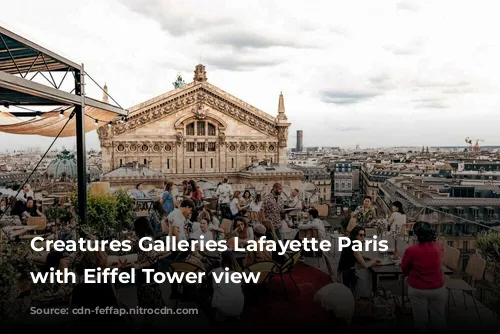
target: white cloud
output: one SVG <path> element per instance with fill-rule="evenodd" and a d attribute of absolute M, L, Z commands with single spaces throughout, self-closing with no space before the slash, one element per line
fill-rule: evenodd
<path fill-rule="evenodd" d="M 445 145 L 462 144 L 464 134 L 483 138 L 487 144 L 498 144 L 500 137 L 494 127 L 484 127 L 484 119 L 495 123 L 499 106 L 500 46 L 496 36 L 500 23 L 496 20 L 494 3 L 451 0 L 435 1 L 316 1 L 314 5 L 304 2 L 276 1 L 203 1 L 119 0 L 98 2 L 87 0 L 72 2 L 70 11 L 66 0 L 47 2 L 20 0 L 2 4 L 1 25 L 75 61 L 84 63 L 88 72 L 101 83 L 107 83 L 111 95 L 126 108 L 170 90 L 179 70 L 187 82 L 192 79 L 194 66 L 200 61 L 205 64 L 210 82 L 249 103 L 271 114 L 277 114 L 278 93 L 283 90 L 288 117 L 292 124 L 290 138 L 291 147 L 296 129 L 304 130 L 304 145 L 324 146 Z M 11 147 L 48 146 L 51 140 L 0 134 L 0 141 L 16 143 Z M 86 90 L 91 96 L 100 98 L 102 94 L 89 83 Z M 88 147 L 98 147 L 97 135 L 89 134 Z M 64 139 L 62 143 L 71 148 L 75 139 Z"/>

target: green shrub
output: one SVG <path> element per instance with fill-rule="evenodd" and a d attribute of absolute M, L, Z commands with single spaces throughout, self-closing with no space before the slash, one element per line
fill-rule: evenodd
<path fill-rule="evenodd" d="M 80 223 L 80 227 L 89 229 L 98 239 L 105 239 L 110 236 L 110 232 L 116 231 L 118 224 L 117 219 L 118 213 L 117 209 L 118 203 L 117 199 L 114 195 L 108 194 L 94 193 L 90 192 L 87 196 L 87 220 L 85 226 Z M 71 197 L 72 203 L 78 217 L 80 217 L 78 210 L 78 197 L 75 195 Z"/>
<path fill-rule="evenodd" d="M 476 244 L 476 248 L 481 256 L 486 260 L 488 269 L 493 273 L 493 288 L 487 299 L 486 304 L 491 310 L 500 315 L 500 233 L 497 231 L 491 230 L 489 231 L 480 233 L 477 237 Z"/>
<path fill-rule="evenodd" d="M 125 228 L 130 229 L 133 219 L 134 201 L 128 194 L 125 190 L 119 188 L 113 195 L 117 201 L 117 214 L 118 228 L 121 230 Z"/>

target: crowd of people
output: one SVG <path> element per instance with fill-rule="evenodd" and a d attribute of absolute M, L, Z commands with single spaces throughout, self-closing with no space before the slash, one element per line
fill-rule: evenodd
<path fill-rule="evenodd" d="M 269 242 L 287 239 L 298 239 L 300 230 L 316 230 L 319 240 L 327 239 L 325 228 L 315 208 L 305 208 L 296 188 L 292 190 L 290 196 L 284 196 L 281 184 L 274 184 L 269 194 L 234 191 L 226 178 L 218 185 L 216 192 L 217 206 L 211 209 L 205 202 L 201 191 L 194 181 L 183 181 L 181 191 L 175 193 L 173 182 L 166 182 L 161 197 L 153 203 L 147 216 L 136 217 L 133 227 L 135 240 L 148 236 L 153 238 L 174 237 L 178 240 L 226 240 L 230 250 L 217 254 L 208 254 L 196 248 L 185 252 L 146 252 L 136 247 L 137 260 L 110 263 L 106 252 L 89 252 L 74 254 L 63 252 L 53 252 L 36 257 L 37 261 L 43 264 L 42 271 L 52 268 L 75 268 L 77 273 L 86 268 L 102 267 L 137 268 L 153 268 L 167 271 L 171 263 L 181 261 L 192 265 L 207 273 L 217 273 L 226 269 L 237 272 L 248 266 L 261 261 L 274 261 L 280 265 L 286 261 L 287 257 L 267 250 L 246 252 L 244 257 L 236 257 L 235 243 L 244 248 L 248 241 L 264 239 Z M 446 294 L 441 266 L 442 250 L 430 225 L 426 223 L 417 223 L 413 229 L 419 243 L 407 249 L 401 262 L 401 269 L 408 277 L 408 292 L 416 324 L 422 328 L 431 322 L 442 328 L 445 322 L 444 313 Z M 217 283 L 209 279 L 206 285 L 210 290 L 211 305 L 214 310 L 214 320 L 221 321 L 231 318 L 238 318 L 243 310 L 244 296 L 241 285 L 232 283 Z M 381 263 L 379 258 L 365 259 L 361 252 L 348 247 L 342 250 L 338 266 L 338 280 L 350 289 L 357 298 L 365 296 L 360 283 L 363 278 L 361 271 Z M 117 302 L 113 286 L 99 287 L 83 284 L 73 290 L 73 303 L 84 306 L 97 304 L 115 306 Z M 371 226 L 376 216 L 370 197 L 366 195 L 362 205 L 355 210 L 346 232 L 352 240 L 365 241 L 367 227 Z M 21 221 L 43 214 L 34 200 L 31 188 L 27 184 L 9 209 L 3 204 L 1 209 L 19 217 Z M 159 283 L 146 283 L 140 273 L 137 279 L 137 296 L 139 307 L 158 308 L 165 306 Z M 406 221 L 406 214 L 400 201 L 394 201 L 392 214 L 388 220 L 387 230 L 398 234 Z M 148 197 L 139 183 L 131 194 L 134 199 L 144 199 Z M 172 283 L 170 299 L 179 298 L 181 288 Z M 80 231 L 80 237 L 95 238 L 89 231 Z M 145 315 L 145 324 L 151 324 L 153 319 Z M 103 289 L 97 294 L 89 291 Z"/>
<path fill-rule="evenodd" d="M 417 222 L 413 227 L 412 233 L 417 237 L 417 244 L 406 248 L 400 264 L 401 271 L 408 279 L 408 295 L 411 305 L 415 329 L 425 331 L 431 329 L 437 330 L 445 329 L 446 323 L 445 311 L 447 298 L 445 282 L 445 275 L 442 268 L 444 253 L 444 245 L 437 241 L 435 232 L 430 224 L 426 222 Z M 371 278 L 367 278 L 368 268 L 381 264 L 381 259 L 377 256 L 367 260 L 360 251 L 353 250 L 353 247 L 347 247 L 342 250 L 337 270 L 339 279 L 343 284 L 350 288 L 357 300 L 370 297 L 372 292 L 370 288 L 366 289 L 367 282 L 370 287 Z M 364 241 L 366 237 L 366 228 L 371 227 L 376 216 L 375 211 L 371 204 L 371 198 L 366 195 L 362 206 L 358 207 L 352 214 L 352 218 L 346 232 L 352 240 Z M 396 200 L 392 204 L 393 211 L 386 226 L 388 233 L 395 237 L 402 231 L 402 226 L 406 224 L 406 216 L 402 203 Z"/>
<path fill-rule="evenodd" d="M 205 202 L 201 191 L 194 180 L 182 182 L 182 188 L 175 192 L 173 182 L 166 182 L 161 197 L 153 202 L 146 215 L 138 214 L 131 229 L 133 232 L 125 237 L 135 240 L 134 256 L 125 260 L 111 261 L 116 256 L 105 252 L 66 252 L 54 251 L 46 253 L 35 254 L 32 261 L 39 265 L 39 270 L 45 272 L 54 269 L 69 269 L 81 274 L 83 270 L 99 267 L 115 267 L 125 270 L 132 267 L 137 269 L 148 268 L 164 271 L 171 270 L 171 264 L 177 262 L 185 262 L 209 275 L 226 269 L 237 272 L 253 264 L 263 261 L 274 261 L 278 264 L 285 263 L 288 257 L 265 249 L 240 253 L 235 251 L 237 239 L 239 248 L 244 248 L 249 241 L 264 239 L 268 242 L 298 238 L 298 230 L 317 229 L 321 238 L 325 238 L 325 229 L 319 218 L 318 210 L 305 208 L 299 196 L 299 191 L 295 188 L 288 197 L 283 195 L 281 183 L 274 184 L 270 194 L 251 193 L 248 189 L 242 192 L 233 190 L 227 179 L 223 179 L 216 191 L 217 205 L 213 209 Z M 217 283 L 209 278 L 203 288 L 210 290 L 209 297 L 216 321 L 238 318 L 243 310 L 244 298 L 242 285 L 228 282 Z M 138 247 L 138 240 L 144 237 L 150 237 L 163 240 L 167 237 L 175 237 L 177 241 L 214 240 L 226 240 L 229 247 L 228 251 L 210 255 L 196 247 L 189 251 L 147 252 Z M 72 289 L 72 301 L 75 305 L 84 306 L 98 305 L 103 306 L 115 306 L 119 305 L 113 285 L 86 284 L 82 282 Z M 145 282 L 144 277 L 139 274 L 136 280 L 138 306 L 145 308 L 160 308 L 166 305 L 159 284 Z M 28 186 L 18 199 L 26 205 L 20 216 L 42 215 L 32 200 Z M 93 232 L 74 225 L 73 238 L 95 239 Z M 149 200 L 142 184 L 137 184 L 131 195 L 136 200 Z M 186 291 L 173 282 L 170 287 L 170 299 L 178 299 Z M 152 324 L 153 318 L 148 315 L 144 318 L 146 326 Z M 62 238 L 59 234 L 58 239 L 67 240 L 68 234 Z M 59 296 L 50 291 L 49 296 Z M 68 291 L 65 286 L 62 292 Z M 89 322 L 83 320 L 82 325 Z"/>

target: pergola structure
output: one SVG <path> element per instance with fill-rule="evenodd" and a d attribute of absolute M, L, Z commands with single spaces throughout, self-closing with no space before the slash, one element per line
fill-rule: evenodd
<path fill-rule="evenodd" d="M 82 223 L 86 223 L 86 201 L 87 197 L 85 133 L 106 124 L 120 116 L 124 117 L 128 116 L 128 112 L 122 108 L 92 99 L 85 96 L 85 75 L 84 66 L 69 60 L 18 35 L 0 26 L 0 105 L 7 108 L 11 106 L 26 109 L 31 106 L 53 107 L 55 109 L 48 112 L 37 111 L 25 112 L 7 112 L 8 116 L 12 118 L 11 122 L 0 126 L 0 131 L 11 133 L 39 135 L 52 137 L 67 136 L 76 136 L 78 184 L 78 211 Z M 71 80 L 72 89 L 68 92 L 60 88 L 67 80 Z M 45 79 L 48 85 L 41 84 L 32 80 L 37 76 Z M 28 117 L 32 120 L 21 121 L 21 117 Z M 93 127 L 86 126 L 89 122 L 96 123 Z M 62 74 L 62 79 L 54 79 Z"/>

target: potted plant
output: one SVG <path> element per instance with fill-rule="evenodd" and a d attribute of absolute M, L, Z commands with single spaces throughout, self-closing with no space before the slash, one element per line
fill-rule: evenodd
<path fill-rule="evenodd" d="M 482 232 L 478 234 L 476 241 L 476 248 L 480 255 L 486 260 L 487 268 L 492 274 L 492 291 L 486 303 L 495 313 L 500 314 L 500 234 L 498 231 L 490 230 L 487 232 Z"/>

